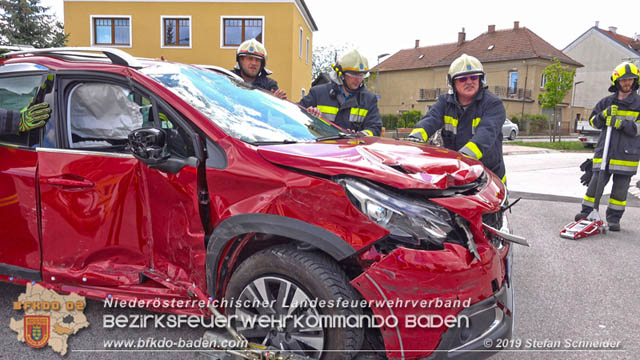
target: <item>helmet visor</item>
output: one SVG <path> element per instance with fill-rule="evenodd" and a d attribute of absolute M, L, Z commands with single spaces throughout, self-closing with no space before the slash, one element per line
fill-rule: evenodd
<path fill-rule="evenodd" d="M 368 77 L 369 73 L 367 72 L 353 72 L 349 71 L 344 73 L 345 75 L 353 78 L 363 79 L 367 77 Z"/>

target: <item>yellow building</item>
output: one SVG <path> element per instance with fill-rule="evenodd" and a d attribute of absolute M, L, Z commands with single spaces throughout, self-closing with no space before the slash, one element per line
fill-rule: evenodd
<path fill-rule="evenodd" d="M 311 82 L 313 32 L 318 30 L 304 0 L 255 0 L 251 2 L 240 0 L 209 1 L 149 0 L 128 1 L 124 0 L 64 0 L 65 33 L 71 34 L 67 46 L 84 46 L 117 47 L 137 57 L 158 58 L 163 57 L 168 60 L 186 63 L 215 65 L 230 69 L 236 64 L 235 51 L 241 42 L 255 37 L 265 45 L 268 53 L 267 68 L 274 73 L 270 76 L 278 81 L 279 87 L 287 92 L 290 99 L 297 101 L 303 92 L 307 92 Z"/>

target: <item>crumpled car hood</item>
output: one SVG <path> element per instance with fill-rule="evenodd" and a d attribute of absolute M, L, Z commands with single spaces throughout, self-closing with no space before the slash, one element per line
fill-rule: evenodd
<path fill-rule="evenodd" d="M 459 153 L 442 148 L 373 137 L 360 138 L 312 143 L 260 146 L 257 152 L 266 160 L 276 164 L 331 176 L 346 175 L 361 177 L 401 189 L 424 189 L 441 190 L 470 183 L 477 179 L 485 170 L 480 162 L 464 157 Z"/>

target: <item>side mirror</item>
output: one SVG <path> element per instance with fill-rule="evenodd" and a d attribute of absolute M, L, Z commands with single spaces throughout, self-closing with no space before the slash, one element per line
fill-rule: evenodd
<path fill-rule="evenodd" d="M 161 129 L 153 128 L 142 128 L 132 131 L 128 136 L 128 148 L 136 158 L 148 165 L 156 165 L 165 162 L 169 157 L 169 153 L 167 149 L 166 136 L 165 132 Z"/>

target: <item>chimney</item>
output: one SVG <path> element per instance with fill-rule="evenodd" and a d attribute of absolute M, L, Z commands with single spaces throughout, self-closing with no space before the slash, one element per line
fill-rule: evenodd
<path fill-rule="evenodd" d="M 465 41 L 466 33 L 465 35 L 465 30 L 466 29 L 462 28 L 462 31 L 458 33 L 458 37 L 457 46 L 461 46 Z"/>
<path fill-rule="evenodd" d="M 495 32 L 495 25 L 489 25 L 488 28 L 488 33 L 492 33 Z"/>
<path fill-rule="evenodd" d="M 598 28 L 599 26 L 599 21 L 596 21 L 595 23 L 595 27 Z"/>
<path fill-rule="evenodd" d="M 415 48 L 418 48 L 419 46 L 420 41 L 421 40 L 417 39 L 415 41 Z"/>
<path fill-rule="evenodd" d="M 519 28 L 519 21 L 514 21 L 514 30 L 520 29 Z"/>
<path fill-rule="evenodd" d="M 617 27 L 611 26 L 608 27 L 609 31 L 615 34 L 617 30 Z"/>

